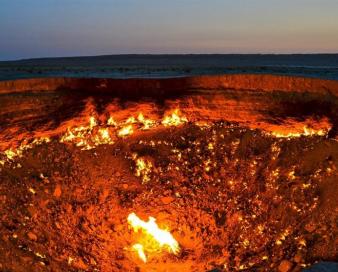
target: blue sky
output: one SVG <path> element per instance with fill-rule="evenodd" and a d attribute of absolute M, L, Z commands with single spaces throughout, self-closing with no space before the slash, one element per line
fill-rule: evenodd
<path fill-rule="evenodd" d="M 0 60 L 54 56 L 71 56 L 132 53 L 284 53 L 338 52 L 338 0 L 188 0 L 14 0 L 1 0 L 0 15 Z"/>

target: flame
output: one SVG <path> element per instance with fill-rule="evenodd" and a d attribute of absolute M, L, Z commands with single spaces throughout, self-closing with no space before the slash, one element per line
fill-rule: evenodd
<path fill-rule="evenodd" d="M 303 131 L 297 132 L 284 133 L 280 132 L 272 132 L 272 135 L 278 138 L 295 138 L 305 136 L 324 136 L 328 134 L 329 129 L 321 129 L 315 130 L 315 129 L 304 126 L 303 129 Z"/>
<path fill-rule="evenodd" d="M 136 118 L 133 116 L 128 117 L 126 120 L 118 122 L 111 115 L 105 123 L 102 123 L 93 116 L 89 117 L 87 125 L 72 127 L 68 127 L 65 133 L 61 136 L 59 141 L 62 143 L 70 142 L 84 150 L 89 150 L 94 148 L 99 145 L 106 144 L 113 144 L 116 142 L 111 139 L 112 135 L 124 138 L 133 134 L 135 129 L 147 130 L 155 127 L 159 125 L 158 121 L 145 118 L 144 114 L 141 111 Z M 180 115 L 179 109 L 175 109 L 171 114 L 163 118 L 162 123 L 165 126 L 178 126 L 188 121 L 187 118 Z M 8 156 L 11 157 L 12 155 L 8 150 Z M 1 160 L 0 164 L 2 164 Z"/>
<path fill-rule="evenodd" d="M 143 184 L 151 180 L 149 176 L 151 174 L 152 164 L 151 162 L 142 158 L 137 158 L 137 155 L 135 155 L 134 154 L 133 159 L 136 159 L 136 163 L 135 161 L 136 167 L 136 171 L 135 175 L 138 177 L 142 177 Z"/>
<path fill-rule="evenodd" d="M 180 116 L 180 112 L 179 109 L 175 109 L 171 114 L 172 115 L 168 115 L 163 118 L 162 123 L 165 126 L 178 126 L 183 124 L 186 122 L 188 122 L 187 118 L 184 116 Z"/>
<path fill-rule="evenodd" d="M 135 117 L 132 116 L 128 118 L 125 122 L 127 124 L 133 124 L 137 122 L 137 119 L 136 121 Z"/>
<path fill-rule="evenodd" d="M 139 114 L 137 118 L 138 121 L 143 124 L 143 128 L 141 129 L 145 130 L 149 129 L 155 125 L 155 121 L 149 119 L 145 119 L 145 118 L 142 113 L 139 113 Z"/>
<path fill-rule="evenodd" d="M 60 143 L 70 142 L 74 143 L 76 146 L 81 147 L 82 150 L 89 150 L 94 148 L 99 145 L 106 144 L 115 144 L 111 137 L 108 127 L 98 127 L 98 123 L 94 117 L 89 117 L 89 123 L 87 126 L 83 126 L 68 128 L 66 132 L 60 139 Z M 109 119 L 108 122 L 109 124 Z"/>
<path fill-rule="evenodd" d="M 118 124 L 117 123 L 111 115 L 107 121 L 107 125 L 110 126 L 117 126 Z"/>
<path fill-rule="evenodd" d="M 81 147 L 82 147 L 82 149 L 88 150 L 93 148 L 93 146 L 88 143 L 88 139 L 91 135 L 93 129 L 97 124 L 96 120 L 92 115 L 89 119 L 89 125 L 87 126 L 81 126 L 72 128 L 68 128 L 66 133 L 61 137 L 60 141 L 61 143 L 68 142 L 74 142 L 76 146 Z"/>
<path fill-rule="evenodd" d="M 103 144 L 110 144 L 114 143 L 111 138 L 110 136 L 109 129 L 107 128 L 101 128 L 98 130 L 98 134 L 96 138 L 95 136 L 95 143 L 96 145 Z"/>
<path fill-rule="evenodd" d="M 132 125 L 128 125 L 123 127 L 118 131 L 118 136 L 121 137 L 123 137 L 133 134 L 133 127 Z"/>
<path fill-rule="evenodd" d="M 95 117 L 91 116 L 89 119 L 89 128 L 91 129 L 96 126 L 97 126 L 97 123 Z"/>
<path fill-rule="evenodd" d="M 142 130 L 147 130 L 152 128 L 156 128 L 159 124 L 157 121 L 145 118 L 144 114 L 140 112 L 137 117 L 131 116 L 124 121 L 118 122 L 111 116 L 108 119 L 105 124 L 100 123 L 94 116 L 89 116 L 87 125 L 72 127 L 68 127 L 65 133 L 59 137 L 59 142 L 64 143 L 68 142 L 73 144 L 83 150 L 89 150 L 103 144 L 114 144 L 113 138 L 117 136 L 123 138 L 134 133 L 134 129 L 138 128 Z M 10 149 L 6 150 L 0 154 L 0 165 L 4 165 L 7 162 L 13 161 L 16 157 L 21 157 L 23 151 L 41 143 L 51 141 L 46 137 L 34 139 L 32 143 L 22 145 L 15 149 Z M 188 122 L 187 117 L 181 116 L 179 108 L 172 111 L 170 115 L 164 116 L 161 123 L 165 126 L 178 126 Z M 137 172 L 137 176 L 144 176 L 144 182 L 148 181 L 147 175 L 150 173 L 147 169 L 151 169 L 151 162 L 150 164 L 141 160 L 136 163 L 139 170 Z M 311 129 L 305 128 L 305 135 L 311 134 L 315 134 Z M 317 132 L 317 135 L 325 134 L 325 130 L 321 130 Z M 139 123 L 142 127 L 138 126 Z"/>
<path fill-rule="evenodd" d="M 6 150 L 1 154 L 0 152 L 0 155 L 4 155 L 4 159 L 1 159 L 0 162 L 1 165 L 5 165 L 6 162 L 9 163 L 13 162 L 16 158 L 19 158 L 23 156 L 23 152 L 36 146 L 44 143 L 48 143 L 50 142 L 50 138 L 46 137 L 40 137 L 42 138 L 38 138 L 34 139 L 31 143 L 22 143 L 19 147 L 15 149 L 11 148 Z"/>
<path fill-rule="evenodd" d="M 145 254 L 143 245 L 136 243 L 138 244 L 134 244 L 132 247 L 137 253 L 139 257 L 142 261 L 146 263 L 147 261 L 146 255 Z"/>
<path fill-rule="evenodd" d="M 160 229 L 157 224 L 155 218 L 149 216 L 148 223 L 142 220 L 134 213 L 130 213 L 127 220 L 135 232 L 140 231 L 147 236 L 147 244 L 151 242 L 151 247 L 149 246 L 148 248 L 155 247 L 157 250 L 166 249 L 167 251 L 176 255 L 180 252 L 180 248 L 178 243 L 169 231 Z M 145 262 L 147 260 L 144 252 L 148 249 L 143 245 L 139 243 L 134 244 L 132 248 L 137 252 L 141 260 Z"/>
<path fill-rule="evenodd" d="M 15 157 L 20 156 L 21 156 L 22 153 L 20 149 L 15 150 L 11 149 L 7 149 L 9 150 L 5 150 L 4 153 L 6 156 L 8 160 L 13 160 Z"/>

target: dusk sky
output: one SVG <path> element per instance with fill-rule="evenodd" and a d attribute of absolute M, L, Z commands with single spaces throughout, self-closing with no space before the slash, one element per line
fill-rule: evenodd
<path fill-rule="evenodd" d="M 40 57 L 71 56 L 136 53 L 300 53 L 310 53 L 319 52 L 338 53 L 338 0 L 189 0 L 23 0 L 1 0 L 0 13 L 0 60 Z"/>

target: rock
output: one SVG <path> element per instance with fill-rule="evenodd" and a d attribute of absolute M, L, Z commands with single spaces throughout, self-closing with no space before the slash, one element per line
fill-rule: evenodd
<path fill-rule="evenodd" d="M 19 258 L 21 259 L 21 260 L 26 263 L 32 263 L 33 261 L 33 259 L 31 257 L 23 256 Z M 1 269 L 1 265 L 0 267 Z"/>
<path fill-rule="evenodd" d="M 278 267 L 278 271 L 282 272 L 286 272 L 290 271 L 293 266 L 293 263 L 287 260 L 283 260 Z"/>
<path fill-rule="evenodd" d="M 302 263 L 304 261 L 302 255 L 299 253 L 297 253 L 294 257 L 294 261 L 297 263 Z"/>
<path fill-rule="evenodd" d="M 92 265 L 96 265 L 97 263 L 95 259 L 94 258 L 90 258 L 90 264 Z"/>
<path fill-rule="evenodd" d="M 161 200 L 162 203 L 166 205 L 169 204 L 174 201 L 174 198 L 172 197 L 162 197 Z"/>
<path fill-rule="evenodd" d="M 109 195 L 109 191 L 108 189 L 104 189 L 102 193 L 100 195 L 99 199 L 100 203 L 104 203 Z"/>
<path fill-rule="evenodd" d="M 60 198 L 60 197 L 62 193 L 61 187 L 58 183 L 58 185 L 56 185 L 53 195 L 54 197 L 59 198 Z"/>
<path fill-rule="evenodd" d="M 310 223 L 306 225 L 305 226 L 305 230 L 309 232 L 310 233 L 312 233 L 316 228 L 316 226 L 314 224 Z"/>
<path fill-rule="evenodd" d="M 88 268 L 88 266 L 84 263 L 82 259 L 77 259 L 75 260 L 74 260 L 72 264 L 73 266 L 74 267 L 78 269 L 87 270 Z"/>
<path fill-rule="evenodd" d="M 37 235 L 32 232 L 28 232 L 27 235 L 29 239 L 33 241 L 37 241 Z"/>

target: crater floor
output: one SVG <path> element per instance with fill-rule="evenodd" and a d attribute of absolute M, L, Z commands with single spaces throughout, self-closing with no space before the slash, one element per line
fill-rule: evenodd
<path fill-rule="evenodd" d="M 15 163 L 5 165 L 0 172 L 1 217 L 0 264 L 5 271 L 174 271 L 208 271 L 216 268 L 222 271 L 275 271 L 285 266 L 297 271 L 319 260 L 337 260 L 337 192 L 338 142 L 319 136 L 292 138 L 276 138 L 259 131 L 224 122 L 218 122 L 205 126 L 198 126 L 190 122 L 178 127 L 164 128 L 119 140 L 113 145 L 101 145 L 91 150 L 82 150 L 71 144 L 61 143 L 55 139 L 26 151 Z M 169 229 L 182 249 L 177 256 L 164 252 L 149 253 L 148 263 L 142 262 L 131 248 L 137 238 L 128 225 L 127 218 L 132 211 L 145 220 L 150 216 L 155 217 L 159 225 Z M 144 160 L 146 168 L 139 167 L 138 160 Z"/>

